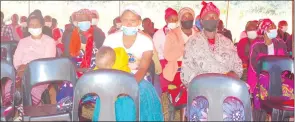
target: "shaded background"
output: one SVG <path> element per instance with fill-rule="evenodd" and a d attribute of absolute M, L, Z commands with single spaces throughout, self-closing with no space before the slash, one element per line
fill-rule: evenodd
<path fill-rule="evenodd" d="M 75 11 L 79 10 L 83 8 L 94 9 L 98 11 L 100 19 L 98 26 L 107 34 L 108 31 L 112 25 L 113 19 L 120 15 L 120 10 L 127 4 L 133 3 L 139 5 L 143 14 L 143 18 L 148 17 L 154 22 L 156 28 L 161 28 L 165 25 L 164 14 L 166 8 L 171 7 L 179 11 L 183 7 L 190 7 L 194 9 L 197 15 L 199 14 L 202 6 L 200 1 L 29 1 L 1 1 L 1 10 L 4 14 L 5 18 L 4 19 L 7 24 L 11 23 L 10 18 L 14 12 L 20 16 L 28 16 L 30 12 L 34 11 L 36 9 L 41 9 L 43 16 L 48 15 L 52 16 L 58 20 L 58 27 L 64 30 L 64 25 L 69 23 L 69 16 Z M 220 9 L 221 13 L 221 18 L 224 22 L 226 28 L 231 30 L 234 42 L 238 42 L 239 40 L 240 33 L 244 30 L 246 22 L 250 20 L 265 18 L 269 18 L 273 20 L 276 24 L 281 20 L 286 20 L 289 25 L 288 33 L 292 33 L 292 1 L 224 1 L 213 1 L 214 4 Z M 228 20 L 227 18 L 227 14 L 228 12 Z"/>

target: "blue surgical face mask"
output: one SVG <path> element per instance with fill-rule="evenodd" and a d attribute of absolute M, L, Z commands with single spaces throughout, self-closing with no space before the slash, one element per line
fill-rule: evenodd
<path fill-rule="evenodd" d="M 266 33 L 269 39 L 273 39 L 277 37 L 277 30 L 276 29 L 272 29 L 274 30 L 269 30 L 271 31 L 267 32 Z"/>
<path fill-rule="evenodd" d="M 124 35 L 131 36 L 131 35 L 135 35 L 138 31 L 138 27 L 130 27 L 122 26 L 121 29 L 123 31 Z"/>
<path fill-rule="evenodd" d="M 202 29 L 200 20 L 196 20 L 195 22 L 195 26 L 201 31 Z"/>
<path fill-rule="evenodd" d="M 91 26 L 91 22 L 89 21 L 81 21 L 83 22 L 78 22 L 78 26 L 81 31 L 87 31 L 90 27 Z"/>

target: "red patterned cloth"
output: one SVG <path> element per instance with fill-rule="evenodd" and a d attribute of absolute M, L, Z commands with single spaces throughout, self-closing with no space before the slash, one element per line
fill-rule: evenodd
<path fill-rule="evenodd" d="M 201 19 L 202 18 L 210 12 L 214 12 L 215 13 L 219 16 L 220 14 L 220 10 L 211 2 L 207 3 L 203 1 L 202 3 L 203 7 L 201 10 L 200 15 Z"/>
<path fill-rule="evenodd" d="M 174 15 L 178 16 L 178 15 L 177 11 L 169 7 L 169 9 L 168 7 L 165 11 L 165 20 L 171 16 Z"/>
<path fill-rule="evenodd" d="M 257 31 L 259 35 L 263 35 L 264 34 L 266 30 L 270 28 L 272 24 L 275 24 L 269 19 L 263 19 L 261 20 L 260 21 L 258 27 L 258 31 Z"/>

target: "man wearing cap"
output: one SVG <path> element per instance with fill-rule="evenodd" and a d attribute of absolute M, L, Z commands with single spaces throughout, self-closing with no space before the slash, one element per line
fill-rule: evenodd
<path fill-rule="evenodd" d="M 117 32 L 110 35 L 106 38 L 104 45 L 113 48 L 121 47 L 125 49 L 129 56 L 129 67 L 131 71 L 139 85 L 140 103 L 140 121 L 163 121 L 162 107 L 161 106 L 160 99 L 156 92 L 155 88 L 153 86 L 150 82 L 146 80 L 146 75 L 153 56 L 153 43 L 151 39 L 140 32 L 139 31 L 139 27 L 141 23 L 141 11 L 139 7 L 134 5 L 128 5 L 123 9 L 121 13 L 122 31 Z"/>
<path fill-rule="evenodd" d="M 220 12 L 218 8 L 211 2 L 207 3 L 202 1 L 203 7 L 200 13 L 201 24 L 204 29 L 199 33 L 194 34 L 196 35 L 191 36 L 185 46 L 185 52 L 183 60 L 182 68 L 181 73 L 181 78 L 184 85 L 187 86 L 194 77 L 201 74 L 210 73 L 220 73 L 238 79 L 240 79 L 243 73 L 242 62 L 237 53 L 237 50 L 232 41 L 221 34 L 217 33 L 217 26 L 220 19 Z M 189 113 L 188 117 L 189 121 L 196 120 L 194 121 L 199 121 L 202 119 L 207 121 L 208 108 L 208 104 L 202 104 L 203 108 L 197 107 L 200 105 L 193 105 L 193 110 Z M 196 98 L 195 101 L 203 100 L 201 98 Z M 205 101 L 201 103 L 206 103 Z M 201 117 L 198 115 L 202 115 Z"/>

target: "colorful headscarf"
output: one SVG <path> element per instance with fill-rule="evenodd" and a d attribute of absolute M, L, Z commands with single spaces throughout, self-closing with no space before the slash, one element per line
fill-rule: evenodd
<path fill-rule="evenodd" d="M 168 7 L 165 11 L 165 20 L 169 18 L 170 16 L 174 15 L 178 16 L 178 15 L 177 11 L 169 7 L 169 9 Z"/>
<path fill-rule="evenodd" d="M 79 16 L 83 15 L 87 15 L 89 18 L 90 21 L 92 18 L 92 12 L 88 9 L 82 9 L 80 10 L 75 13 L 75 16 L 76 20 Z"/>
<path fill-rule="evenodd" d="M 287 22 L 288 21 L 283 20 L 278 23 L 278 27 L 281 28 L 284 26 L 288 25 Z"/>
<path fill-rule="evenodd" d="M 261 19 L 259 23 L 258 29 L 258 33 L 259 35 L 263 35 L 267 29 L 268 30 L 271 26 L 273 24 L 274 24 L 271 20 L 267 18 L 268 19 Z"/>
<path fill-rule="evenodd" d="M 181 21 L 181 17 L 186 13 L 188 12 L 188 13 L 192 14 L 193 17 L 195 17 L 195 13 L 194 10 L 188 7 L 185 7 L 183 8 L 178 12 L 179 14 L 178 13 L 179 17 L 178 15 L 179 21 Z"/>
<path fill-rule="evenodd" d="M 220 10 L 211 2 L 207 3 L 203 1 L 202 3 L 203 7 L 201 10 L 200 15 L 201 19 L 202 18 L 210 12 L 214 12 L 215 13 L 219 16 L 220 16 Z"/>

